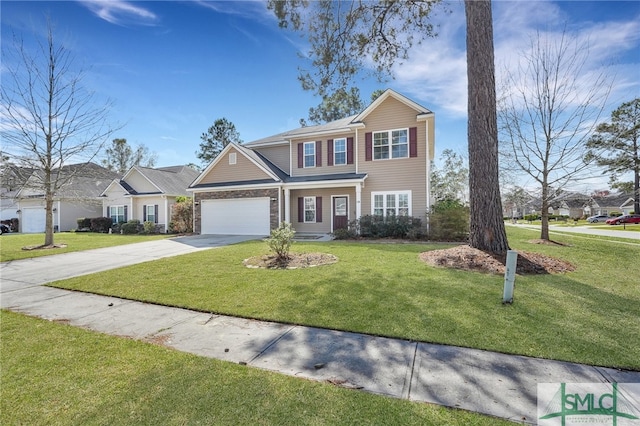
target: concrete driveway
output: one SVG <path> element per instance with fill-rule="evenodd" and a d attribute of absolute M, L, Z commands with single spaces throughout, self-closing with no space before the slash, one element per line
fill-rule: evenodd
<path fill-rule="evenodd" d="M 77 252 L 4 262 L 0 264 L 0 293 L 63 279 L 90 274 L 102 271 L 164 258 L 181 255 L 251 240 L 263 238 L 263 236 L 210 235 L 171 238 Z"/>

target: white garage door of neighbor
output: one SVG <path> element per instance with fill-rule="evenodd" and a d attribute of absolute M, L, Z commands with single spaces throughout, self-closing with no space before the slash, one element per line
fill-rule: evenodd
<path fill-rule="evenodd" d="M 22 208 L 22 213 L 21 218 L 22 224 L 22 233 L 41 233 L 45 231 L 45 227 L 46 223 L 45 218 L 45 210 L 41 207 L 36 208 Z"/>
<path fill-rule="evenodd" d="M 270 232 L 270 199 L 267 197 L 259 198 L 243 198 L 235 199 L 203 200 L 201 207 L 201 234 L 250 235 L 268 235 Z"/>

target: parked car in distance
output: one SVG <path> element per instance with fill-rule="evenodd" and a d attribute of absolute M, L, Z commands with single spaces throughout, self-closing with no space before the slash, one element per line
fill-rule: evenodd
<path fill-rule="evenodd" d="M 7 225 L 1 224 L 0 225 L 0 235 L 5 233 L 9 233 L 10 231 L 9 227 Z"/>
<path fill-rule="evenodd" d="M 624 223 L 635 224 L 640 224 L 640 215 L 638 214 L 633 214 L 631 215 L 625 215 L 617 217 L 614 217 L 607 220 L 606 223 L 610 225 L 615 225 Z"/>
<path fill-rule="evenodd" d="M 609 216 L 607 215 L 596 215 L 587 218 L 587 222 L 592 223 L 602 222 L 606 222 L 609 218 Z"/>

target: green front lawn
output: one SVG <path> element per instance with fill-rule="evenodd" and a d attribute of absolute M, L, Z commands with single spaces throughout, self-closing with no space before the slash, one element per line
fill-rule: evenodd
<path fill-rule="evenodd" d="M 166 235 L 127 235 L 95 233 L 82 233 L 64 232 L 54 234 L 54 244 L 65 244 L 67 247 L 51 249 L 23 250 L 22 247 L 30 247 L 44 244 L 44 233 L 38 234 L 4 234 L 0 236 L 0 262 L 58 254 L 69 252 L 87 250 L 166 238 L 170 236 Z"/>
<path fill-rule="evenodd" d="M 30 318 L 3 310 L 1 317 L 1 350 L 0 425 L 177 425 L 192 424 L 215 425 L 375 425 L 390 424 L 415 425 L 507 425 L 512 423 L 478 414 L 348 390 L 333 386 L 179 352 L 151 344 L 99 334 L 66 325 Z"/>
<path fill-rule="evenodd" d="M 326 243 L 295 243 L 294 251 L 332 253 L 340 259 L 337 264 L 297 270 L 261 270 L 244 268 L 242 259 L 267 253 L 266 242 L 250 242 L 137 265 L 54 283 L 60 287 L 230 315 L 359 332 L 591 364 L 640 370 L 640 289 L 638 285 L 640 245 L 623 244 L 582 235 L 554 235 L 554 239 L 569 246 L 549 246 L 528 243 L 539 236 L 536 230 L 508 227 L 509 241 L 514 249 L 545 253 L 572 262 L 578 267 L 576 272 L 560 275 L 517 276 L 514 305 L 501 305 L 503 276 L 434 268 L 418 260 L 419 252 L 444 247 L 440 245 L 336 242 Z"/>

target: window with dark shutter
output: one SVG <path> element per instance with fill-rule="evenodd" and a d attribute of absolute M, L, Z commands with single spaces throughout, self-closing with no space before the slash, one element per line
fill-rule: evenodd
<path fill-rule="evenodd" d="M 321 167 L 322 165 L 322 142 L 320 141 L 316 141 L 316 147 L 315 145 L 316 153 L 316 167 Z"/>
<path fill-rule="evenodd" d="M 327 142 L 327 165 L 329 166 L 333 166 L 333 151 L 334 143 L 333 139 L 329 139 Z"/>
<path fill-rule="evenodd" d="M 159 211 L 158 205 L 155 205 L 154 208 L 155 212 L 154 223 L 158 224 L 158 209 Z"/>
<path fill-rule="evenodd" d="M 417 147 L 417 127 L 413 127 L 409 129 L 409 143 L 410 157 L 416 157 L 418 156 Z"/>
<path fill-rule="evenodd" d="M 299 223 L 303 223 L 304 221 L 304 197 L 299 197 L 298 200 L 298 221 Z"/>
<path fill-rule="evenodd" d="M 298 143 L 298 163 L 297 161 L 298 168 L 303 168 L 304 164 L 304 144 L 300 143 L 299 145 Z"/>
<path fill-rule="evenodd" d="M 315 205 L 316 211 L 316 222 L 322 222 L 322 197 L 316 197 L 316 207 Z"/>
<path fill-rule="evenodd" d="M 372 132 L 367 132 L 365 135 L 365 160 L 368 161 L 372 161 Z"/>
<path fill-rule="evenodd" d="M 349 137 L 348 139 L 347 137 L 347 164 L 353 164 L 353 147 L 354 141 L 353 137 Z"/>
<path fill-rule="evenodd" d="M 146 222 L 147 220 L 148 215 L 147 214 L 147 205 L 143 205 L 143 222 Z"/>

